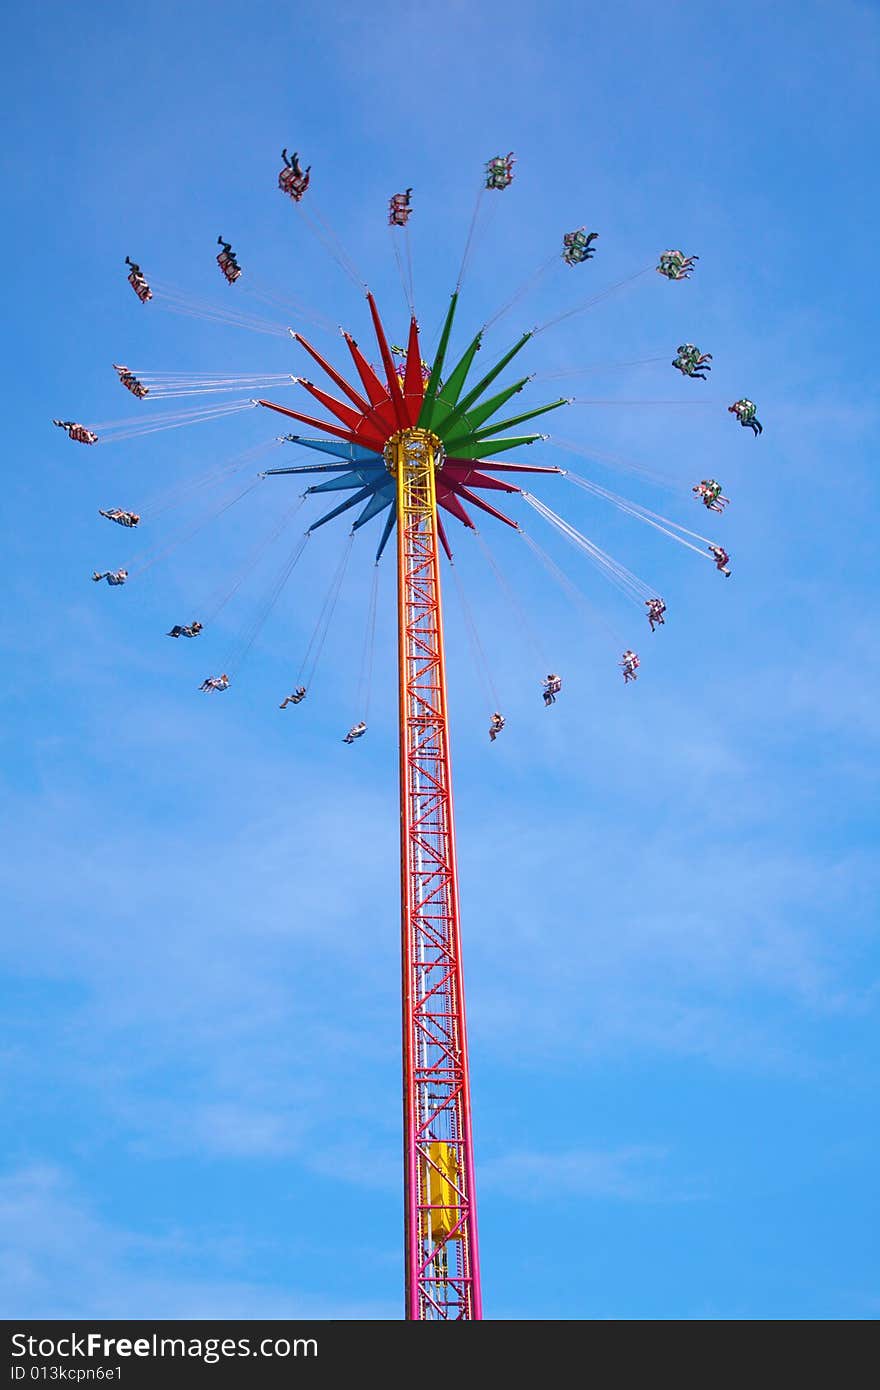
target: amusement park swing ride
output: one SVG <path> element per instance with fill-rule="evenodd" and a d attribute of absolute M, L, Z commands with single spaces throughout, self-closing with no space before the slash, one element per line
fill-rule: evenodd
<path fill-rule="evenodd" d="M 475 382 L 472 368 L 486 327 L 475 333 L 457 360 L 450 353 L 465 268 L 483 198 L 503 193 L 514 178 L 514 157 L 506 154 L 487 161 L 462 266 L 431 362 L 424 362 L 413 300 L 408 223 L 413 210 L 411 188 L 390 197 L 388 220 L 411 318 L 405 350 L 391 345 L 372 292 L 364 286 L 378 360 L 373 364 L 348 332 L 341 332 L 354 374 L 344 375 L 297 330 L 236 308 L 203 301 L 149 281 L 139 265 L 127 258 L 129 282 L 139 301 L 294 340 L 319 369 L 327 385 L 288 375 L 237 377 L 152 373 L 113 364 L 120 382 L 150 413 L 158 400 L 189 396 L 198 404 L 89 427 L 74 421 L 55 421 L 73 441 L 88 445 L 225 417 L 255 407 L 281 416 L 310 432 L 285 434 L 282 440 L 319 456 L 311 462 L 263 470 L 258 476 L 321 475 L 304 497 L 346 494 L 299 537 L 246 639 L 242 660 L 316 529 L 358 508 L 296 688 L 281 707 L 306 699 L 355 533 L 374 518 L 382 518 L 376 562 L 396 535 L 401 868 L 405 1262 L 405 1317 L 418 1321 L 482 1318 L 474 1157 L 453 805 L 440 558 L 453 558 L 445 523 L 451 518 L 473 531 L 475 510 L 519 532 L 561 585 L 578 593 L 565 571 L 497 503 L 518 497 L 597 567 L 647 618 L 653 630 L 665 622 L 666 604 L 646 584 L 518 482 L 526 475 L 563 477 L 709 560 L 729 578 L 729 555 L 719 543 L 566 469 L 521 462 L 523 450 L 549 437 L 531 431 L 532 422 L 571 403 L 562 397 L 525 410 L 504 410 L 531 378 L 497 386 L 498 379 L 539 332 L 620 288 L 616 284 L 519 337 Z M 317 212 L 307 213 L 310 171 L 285 150 L 278 183 L 328 250 L 350 274 L 352 265 L 334 232 Z M 256 561 L 252 550 L 227 593 L 187 623 L 176 624 L 167 635 L 196 639 L 244 581 Z M 582 227 L 564 234 L 559 256 L 568 267 L 592 261 L 598 234 Z M 622 285 L 653 269 L 672 282 L 689 279 L 698 258 L 670 249 Z M 705 381 L 713 359 L 692 344 L 682 344 L 671 364 L 685 377 Z M 695 501 L 717 517 L 728 504 L 716 479 L 703 479 L 692 487 Z M 217 266 L 230 287 L 246 278 L 230 243 L 218 236 Z M 267 398 L 293 381 L 324 413 L 303 412 Z M 744 398 L 727 408 L 756 437 L 761 431 L 754 403 Z M 131 531 L 141 525 L 141 513 L 108 506 L 100 515 Z M 207 478 L 226 484 L 261 452 L 253 449 Z M 627 685 L 638 679 L 640 657 L 628 648 L 619 663 Z M 122 587 L 139 569 L 94 572 L 93 580 Z M 543 682 L 544 704 L 555 703 L 563 678 L 552 671 Z M 204 692 L 226 692 L 231 678 L 226 671 L 203 681 Z M 257 486 L 254 482 L 210 512 L 209 521 Z M 504 716 L 495 710 L 488 731 L 493 741 L 504 728 Z M 206 395 L 234 396 L 248 394 L 215 405 L 197 403 Z M 363 718 L 345 736 L 351 744 L 368 729 Z M 283 514 L 270 539 L 278 538 L 297 506 Z M 367 627 L 376 628 L 375 578 Z"/>

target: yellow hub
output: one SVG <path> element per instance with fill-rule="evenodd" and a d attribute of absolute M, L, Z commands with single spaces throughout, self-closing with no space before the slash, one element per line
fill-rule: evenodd
<path fill-rule="evenodd" d="M 429 431 L 414 428 L 400 431 L 390 437 L 383 450 L 386 467 L 397 482 L 397 510 L 398 522 L 401 527 L 418 517 L 426 520 L 436 515 L 435 469 L 442 465 L 443 449 L 441 440 Z"/>
<path fill-rule="evenodd" d="M 442 441 L 430 431 L 414 428 L 395 432 L 389 439 L 384 448 L 383 454 L 386 467 L 393 476 L 397 476 L 399 464 L 403 463 L 405 469 L 416 469 L 427 466 L 433 469 L 442 466 L 444 452 Z"/>

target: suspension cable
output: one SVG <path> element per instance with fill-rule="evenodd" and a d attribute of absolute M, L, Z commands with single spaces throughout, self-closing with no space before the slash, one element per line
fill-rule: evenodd
<path fill-rule="evenodd" d="M 621 471 L 633 474 L 655 485 L 677 493 L 681 492 L 681 485 L 678 480 L 668 475 L 647 468 L 621 456 L 578 444 L 555 435 L 551 435 L 546 437 L 551 446 L 555 447 Z"/>
<path fill-rule="evenodd" d="M 349 535 L 330 585 L 301 663 L 297 677 L 297 683 L 305 685 L 307 689 L 311 687 L 340 593 L 349 557 L 356 533 L 352 530 Z"/>
<path fill-rule="evenodd" d="M 373 572 L 368 607 L 367 618 L 356 697 L 356 711 L 365 723 L 369 723 L 369 717 L 377 615 L 378 588 L 380 568 L 377 560 L 373 566 Z"/>
<path fill-rule="evenodd" d="M 554 252 L 551 256 L 539 265 L 514 292 L 510 298 L 483 324 L 483 333 L 494 325 L 530 291 L 559 259 L 558 253 Z"/>
<path fill-rule="evenodd" d="M 524 491 L 521 495 L 526 502 L 594 563 L 611 583 L 640 608 L 647 599 L 655 595 L 657 591 L 648 585 L 551 509 L 532 495 Z"/>
<path fill-rule="evenodd" d="M 717 400 L 687 400 L 665 399 L 660 400 L 600 399 L 574 397 L 569 400 L 570 404 L 593 406 L 657 406 L 698 407 L 717 406 L 721 403 Z"/>
<path fill-rule="evenodd" d="M 464 275 L 469 261 L 478 218 L 482 203 L 485 190 L 485 186 L 481 183 L 476 200 L 470 222 L 465 244 L 463 255 L 455 288 L 456 294 L 460 291 Z"/>
<path fill-rule="evenodd" d="M 655 267 L 648 265 L 574 306 L 557 314 L 534 329 L 534 336 L 571 317 L 586 311 L 642 277 Z"/>
<path fill-rule="evenodd" d="M 240 402 L 229 402 L 185 407 L 155 412 L 150 412 L 149 416 L 133 417 L 129 416 L 111 420 L 97 422 L 93 427 L 97 431 L 108 431 L 140 427 L 146 417 L 148 426 L 178 421 L 196 415 L 223 413 L 240 404 L 250 406 L 252 402 L 249 398 Z"/>
<path fill-rule="evenodd" d="M 667 356 L 660 356 L 647 359 L 641 359 L 619 362 L 611 361 L 591 363 L 578 367 L 536 373 L 533 379 L 537 381 L 549 381 L 596 373 L 607 370 L 615 370 L 661 364 L 668 361 Z"/>
<path fill-rule="evenodd" d="M 404 243 L 409 284 L 409 299 L 412 315 L 415 319 L 414 265 L 413 264 L 412 241 L 409 226 L 407 221 L 404 228 Z"/>
<path fill-rule="evenodd" d="M 600 610 L 596 608 L 564 571 L 560 568 L 544 549 L 525 531 L 520 528 L 520 534 L 553 579 L 574 603 L 584 612 L 591 622 L 600 624 L 618 645 L 624 645 L 620 634 L 606 620 Z"/>
<path fill-rule="evenodd" d="M 286 560 L 267 598 L 258 609 L 250 625 L 241 638 L 239 647 L 234 650 L 227 663 L 227 670 L 235 671 L 242 665 L 279 598 L 308 541 L 309 533 L 307 532 L 297 539 L 292 551 Z"/>
<path fill-rule="evenodd" d="M 257 488 L 263 480 L 262 475 L 258 475 L 248 486 L 203 514 L 194 524 L 179 531 L 166 543 L 158 548 L 141 553 L 140 563 L 135 565 L 130 574 L 131 578 L 141 574 L 200 531 L 211 522 L 230 509 L 246 496 Z"/>
<path fill-rule="evenodd" d="M 712 559 L 707 550 L 698 547 L 685 539 L 686 535 L 703 542 L 705 546 L 712 547 L 715 543 L 703 536 L 643 506 L 612 492 L 589 480 L 567 470 L 563 470 L 563 475 L 576 485 L 587 492 L 610 502 L 625 513 L 653 527 L 705 559 Z"/>
<path fill-rule="evenodd" d="M 544 649 L 530 620 L 506 576 L 498 564 L 487 542 L 481 532 L 475 529 L 473 533 L 514 615 L 515 625 L 521 633 L 525 635 L 541 669 L 550 669 Z"/>
<path fill-rule="evenodd" d="M 481 642 L 457 567 L 450 561 L 450 567 L 458 594 L 468 639 L 475 665 L 480 674 L 485 690 L 494 706 L 494 710 L 500 710 L 501 706 L 484 648 Z"/>
<path fill-rule="evenodd" d="M 137 420 L 130 417 L 125 420 L 104 423 L 94 427 L 99 434 L 98 444 L 116 443 L 132 438 L 218 419 L 253 408 L 259 403 L 254 400 L 248 399 L 218 404 L 201 406 L 162 415 L 155 415 Z"/>
<path fill-rule="evenodd" d="M 305 320 L 328 332 L 335 333 L 338 328 L 330 318 L 307 306 L 297 299 L 279 293 L 274 289 L 255 281 L 249 277 L 246 283 L 242 283 L 242 290 L 258 300 L 275 308 L 280 308 L 286 312 L 293 312 L 299 320 Z"/>
<path fill-rule="evenodd" d="M 408 281 L 395 231 L 398 230 L 393 226 L 388 226 L 389 233 L 403 293 L 407 303 L 410 314 L 415 318 L 415 311 L 411 284 Z"/>
<path fill-rule="evenodd" d="M 307 494 L 304 493 L 286 510 L 267 535 L 256 542 L 247 553 L 245 558 L 228 587 L 222 589 L 218 586 L 211 592 L 202 608 L 205 624 L 213 622 L 239 589 L 267 550 L 278 538 L 305 502 Z"/>
<path fill-rule="evenodd" d="M 298 212 L 312 233 L 334 261 L 359 289 L 364 288 L 366 283 L 345 248 L 340 239 L 312 201 L 311 214 L 300 201 L 296 204 Z"/>
<path fill-rule="evenodd" d="M 160 282 L 153 282 L 155 302 L 159 308 L 177 314 L 222 323 L 266 335 L 284 337 L 287 332 L 287 327 L 272 320 L 239 310 L 230 304 L 225 305 L 202 299 L 178 287 Z"/>
<path fill-rule="evenodd" d="M 208 489 L 213 485 L 230 479 L 270 451 L 280 447 L 279 440 L 273 439 L 251 448 L 225 462 L 221 465 L 193 478 L 182 480 L 163 492 L 138 510 L 141 520 L 147 519 L 153 521 L 198 493 Z"/>
<path fill-rule="evenodd" d="M 152 402 L 244 391 L 267 390 L 290 386 L 294 380 L 292 374 L 288 373 L 230 376 L 198 374 L 173 376 L 169 374 L 148 373 L 139 371 L 132 371 L 141 384 L 147 388 L 149 397 L 145 410 L 152 414 Z"/>
<path fill-rule="evenodd" d="M 348 252 L 341 239 L 329 222 L 322 214 L 314 199 L 310 200 L 311 212 L 326 234 L 336 245 L 343 260 L 346 264 L 349 273 L 355 284 L 362 288 L 367 286 L 363 276 L 361 276 L 353 259 Z"/>

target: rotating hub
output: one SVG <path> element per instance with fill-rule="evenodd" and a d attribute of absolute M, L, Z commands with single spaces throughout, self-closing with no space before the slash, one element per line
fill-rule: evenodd
<path fill-rule="evenodd" d="M 437 469 L 443 466 L 444 454 L 443 444 L 439 437 L 430 431 L 416 428 L 399 431 L 390 436 L 384 447 L 383 454 L 386 468 L 391 475 L 396 477 L 401 463 L 407 472 L 427 468 Z"/>

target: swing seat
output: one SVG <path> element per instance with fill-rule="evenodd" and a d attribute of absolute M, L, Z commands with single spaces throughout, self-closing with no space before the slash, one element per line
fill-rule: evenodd
<path fill-rule="evenodd" d="M 136 275 L 132 272 L 127 276 L 129 283 L 139 299 L 143 304 L 152 298 L 152 292 L 145 279 Z"/>
<path fill-rule="evenodd" d="M 309 175 L 297 175 L 294 170 L 285 166 L 279 174 L 278 182 L 280 190 L 292 198 L 296 203 L 300 201 L 308 186 L 309 180 Z"/>
<path fill-rule="evenodd" d="M 241 276 L 241 270 L 234 258 L 222 252 L 217 257 L 217 262 L 222 272 L 228 283 L 232 284 Z"/>
<path fill-rule="evenodd" d="M 92 445 L 96 443 L 98 439 L 98 435 L 81 424 L 76 424 L 69 429 L 69 437 L 76 442 Z"/>

